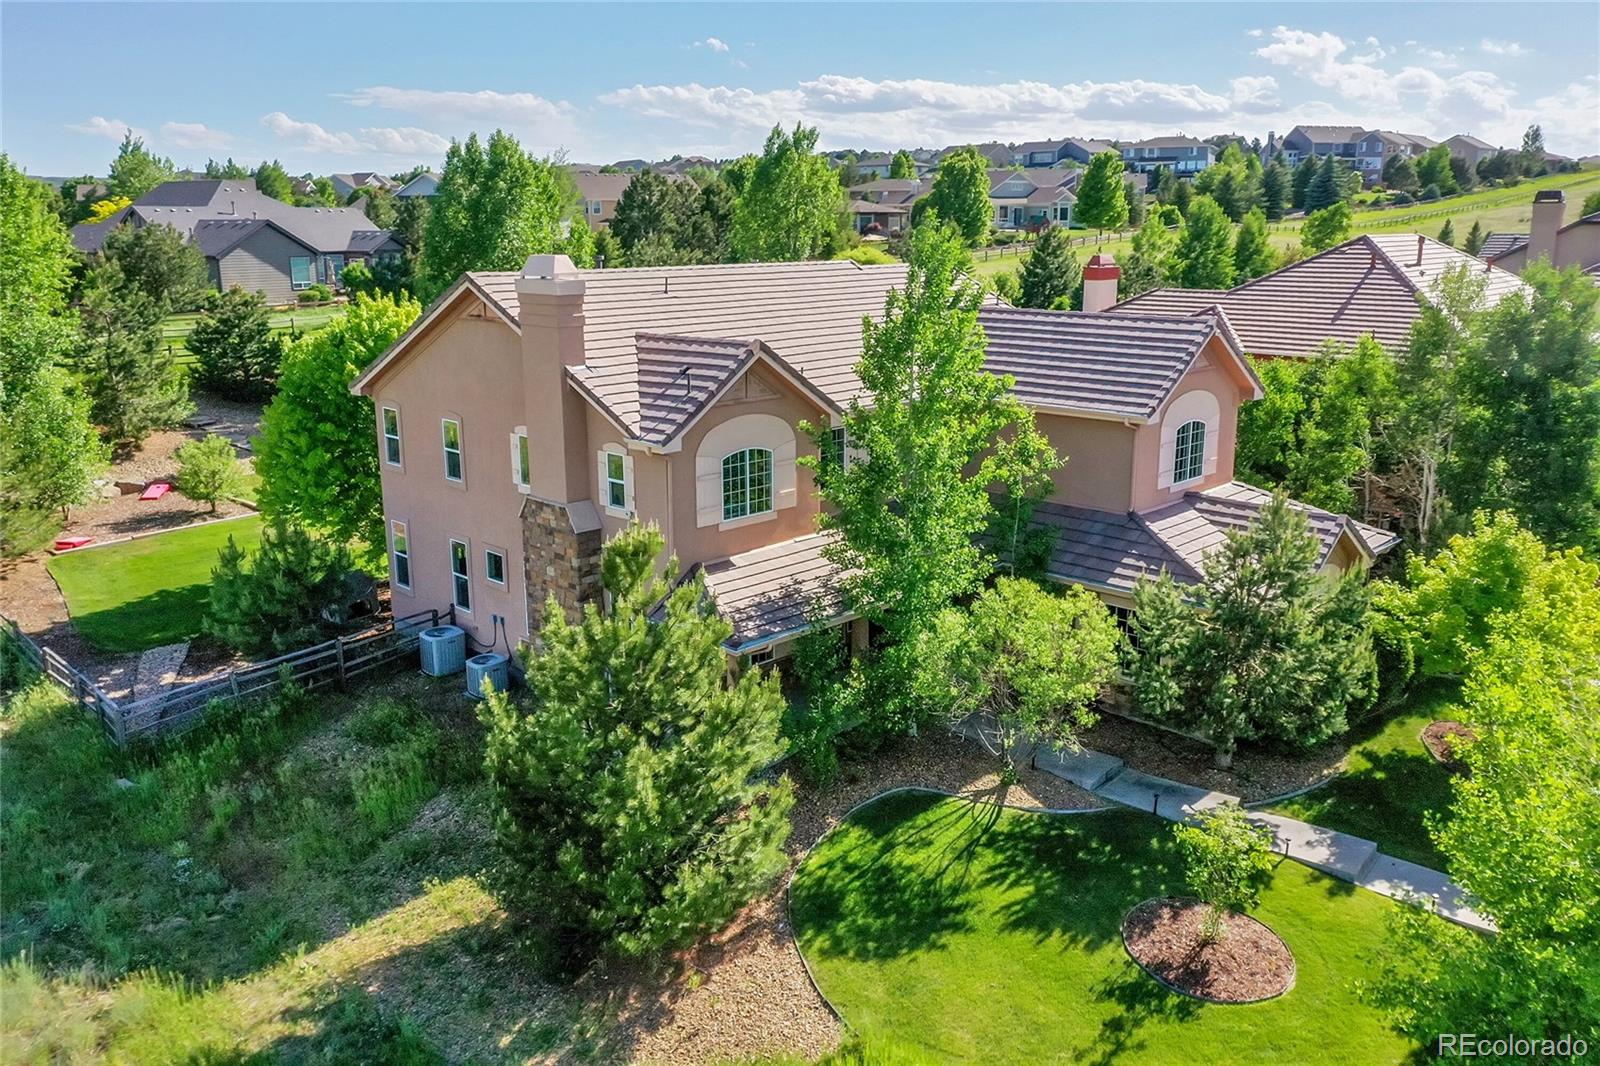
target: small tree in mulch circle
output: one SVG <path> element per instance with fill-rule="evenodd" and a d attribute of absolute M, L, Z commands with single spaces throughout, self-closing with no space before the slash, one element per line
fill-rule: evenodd
<path fill-rule="evenodd" d="M 1229 911 L 1245 911 L 1257 905 L 1261 889 L 1273 865 L 1270 831 L 1249 821 L 1241 807 L 1229 804 L 1196 814 L 1193 821 L 1176 823 L 1174 829 L 1178 844 L 1185 858 L 1185 877 L 1189 888 L 1208 907 L 1201 929 L 1202 940 L 1208 944 L 1220 941 L 1223 935 L 1223 919 Z"/>
<path fill-rule="evenodd" d="M 245 473 L 240 464 L 235 447 L 228 439 L 218 435 L 209 435 L 202 440 L 187 442 L 178 448 L 175 454 L 178 464 L 176 483 L 182 493 L 194 500 L 207 503 L 211 512 L 216 512 L 218 502 L 236 496 L 244 487 Z"/>

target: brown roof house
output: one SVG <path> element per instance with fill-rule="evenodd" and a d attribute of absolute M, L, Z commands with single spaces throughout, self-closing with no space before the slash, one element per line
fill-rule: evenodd
<path fill-rule="evenodd" d="M 1576 265 L 1600 281 L 1600 212 L 1583 216 L 1563 226 L 1565 199 L 1562 189 L 1537 191 L 1534 198 L 1529 233 L 1490 233 L 1480 252 L 1480 256 L 1507 270 L 1520 274 L 1529 263 L 1543 259 L 1559 268 Z"/>
<path fill-rule="evenodd" d="M 450 607 L 477 647 L 512 647 L 531 636 L 549 595 L 571 612 L 596 594 L 602 542 L 632 521 L 655 522 L 687 573 L 702 573 L 717 608 L 734 626 L 726 651 L 759 659 L 784 655 L 817 602 L 843 623 L 839 571 L 826 558 L 811 473 L 796 461 L 813 447 L 798 422 L 840 426 L 842 412 L 863 390 L 856 373 L 863 317 L 881 317 L 888 291 L 905 283 L 904 265 L 865 266 L 844 261 L 582 270 L 561 255 L 534 255 L 520 272 L 464 274 L 351 388 L 374 403 L 395 613 Z M 1111 604 L 1127 607 L 1136 576 L 1164 570 L 1191 581 L 1205 552 L 1258 510 L 1265 495 L 1232 479 L 1238 406 L 1262 394 L 1225 312 L 1176 315 L 1018 310 L 993 301 L 981 311 L 992 370 L 1008 373 L 1066 463 L 1038 520 L 1059 530 L 1051 575 L 1096 589 Z M 1307 509 L 1330 570 L 1362 565 L 1394 539 L 1341 516 Z M 1100 261 L 1087 273 L 1086 299 L 1101 307 L 1115 297 L 1115 267 Z"/>
<path fill-rule="evenodd" d="M 1113 312 L 1133 314 L 1205 315 L 1221 307 L 1247 353 L 1267 357 L 1305 357 L 1317 353 L 1329 339 L 1352 345 L 1363 336 L 1371 336 L 1393 352 L 1403 345 L 1438 279 L 1448 269 L 1464 267 L 1484 274 L 1486 299 L 1491 302 L 1526 287 L 1514 274 L 1430 238 L 1415 234 L 1375 234 L 1362 236 L 1229 290 L 1155 289 L 1115 305 Z"/>
<path fill-rule="evenodd" d="M 993 169 L 988 171 L 990 186 L 990 201 L 995 211 L 994 224 L 997 229 L 1038 231 L 1051 225 L 1070 226 L 1076 199 L 1075 192 L 1082 174 L 1079 170 L 1063 170 L 1032 168 L 1027 170 Z"/>
<path fill-rule="evenodd" d="M 848 208 L 854 230 L 860 234 L 890 236 L 909 228 L 911 210 L 915 202 L 931 192 L 932 179 L 903 179 L 881 178 L 855 186 L 848 190 L 853 197 Z"/>

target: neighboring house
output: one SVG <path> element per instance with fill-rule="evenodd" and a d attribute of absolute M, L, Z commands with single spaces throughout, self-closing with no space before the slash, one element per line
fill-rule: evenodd
<path fill-rule="evenodd" d="M 987 142 L 982 144 L 968 145 L 954 145 L 948 146 L 937 153 L 934 162 L 963 149 L 970 147 L 975 149 L 988 160 L 991 166 L 997 168 L 1007 168 L 1013 164 L 1013 151 L 1010 145 L 999 142 Z"/>
<path fill-rule="evenodd" d="M 1330 155 L 1349 161 L 1355 154 L 1355 146 L 1364 129 L 1359 126 L 1298 125 L 1285 136 L 1279 146 L 1287 165 L 1294 167 L 1306 157 L 1321 157 Z"/>
<path fill-rule="evenodd" d="M 1107 141 L 1073 138 L 1068 138 L 1065 143 L 1060 158 L 1064 161 L 1069 160 L 1085 165 L 1096 155 L 1109 151 L 1118 151 L 1115 145 Z"/>
<path fill-rule="evenodd" d="M 915 202 L 931 190 L 932 180 L 882 178 L 853 187 L 848 191 L 855 197 L 848 206 L 855 232 L 865 235 L 891 235 L 901 232 L 909 226 L 910 212 Z"/>
<path fill-rule="evenodd" d="M 1072 209 L 1076 202 L 1075 191 L 1082 172 L 1075 170 L 1069 171 L 1032 169 L 1032 170 L 989 170 L 990 199 L 995 212 L 994 225 L 1002 230 L 1037 230 L 1053 225 L 1070 226 L 1072 219 Z"/>
<path fill-rule="evenodd" d="M 292 194 L 301 197 L 308 197 L 316 195 L 316 188 L 314 179 L 308 176 L 290 177 L 289 181 Z"/>
<path fill-rule="evenodd" d="M 853 162 L 858 175 L 876 178 L 889 178 L 892 169 L 893 159 L 893 153 L 864 153 Z"/>
<path fill-rule="evenodd" d="M 595 171 L 570 171 L 573 180 L 578 189 L 582 210 L 591 227 L 596 229 L 608 225 L 615 213 L 617 202 L 632 182 L 635 175 L 631 172 L 619 173 L 602 173 Z"/>
<path fill-rule="evenodd" d="M 1462 157 L 1474 169 L 1481 159 L 1498 153 L 1500 149 L 1471 135 L 1459 134 L 1449 138 L 1444 142 L 1448 147 L 1452 155 Z"/>
<path fill-rule="evenodd" d="M 395 196 L 402 199 L 421 198 L 431 198 L 436 194 L 440 176 L 436 173 L 429 171 L 424 171 L 415 176 L 396 191 Z"/>
<path fill-rule="evenodd" d="M 1377 184 L 1381 179 L 1381 171 L 1388 158 L 1395 156 L 1414 158 L 1425 153 L 1439 143 L 1421 135 L 1400 133 L 1392 131 L 1372 130 L 1357 135 L 1352 152 L 1348 156 L 1340 155 L 1348 159 L 1353 169 L 1362 174 L 1363 180 L 1367 185 Z"/>
<path fill-rule="evenodd" d="M 398 183 L 386 175 L 375 172 L 357 172 L 355 173 L 339 173 L 328 175 L 338 198 L 342 202 L 348 201 L 350 196 L 359 189 L 368 188 L 391 192 L 395 192 L 399 187 Z"/>
<path fill-rule="evenodd" d="M 1600 212 L 1583 216 L 1564 226 L 1565 197 L 1562 189 L 1538 191 L 1534 196 L 1529 234 L 1491 233 L 1480 251 L 1480 257 L 1493 262 L 1495 266 L 1520 274 L 1529 263 L 1543 259 L 1560 268 L 1576 265 L 1600 283 Z"/>
<path fill-rule="evenodd" d="M 1435 281 L 1448 269 L 1468 268 L 1485 276 L 1485 298 L 1492 303 L 1511 291 L 1525 290 L 1524 284 L 1513 274 L 1432 239 L 1416 234 L 1362 235 L 1326 251 L 1229 290 L 1156 289 L 1115 305 L 1113 313 L 1205 315 L 1222 308 L 1246 352 L 1260 357 L 1303 357 L 1316 354 L 1329 339 L 1348 345 L 1370 335 L 1394 354 L 1406 344 L 1412 325 L 1422 313 L 1420 301 L 1431 298 Z"/>
<path fill-rule="evenodd" d="M 1192 176 L 1216 162 L 1216 147 L 1193 137 L 1181 136 L 1152 138 L 1123 146 L 1121 152 L 1126 167 L 1137 172 L 1145 173 L 1162 166 L 1180 176 Z"/>
<path fill-rule="evenodd" d="M 686 175 L 692 169 L 698 167 L 716 171 L 720 169 L 716 161 L 702 155 L 691 155 L 651 164 L 650 168 L 664 174 L 680 176 Z"/>
<path fill-rule="evenodd" d="M 1074 162 L 1085 165 L 1095 154 L 1106 151 L 1116 151 L 1115 147 L 1107 142 L 1088 140 L 1077 138 L 1065 138 L 1056 140 L 1025 142 L 1014 147 L 1011 161 L 1015 165 L 1026 167 L 1052 167 L 1064 162 Z"/>
<path fill-rule="evenodd" d="M 520 272 L 466 274 L 351 387 L 374 402 L 395 614 L 452 606 L 476 648 L 511 648 L 531 638 L 550 598 L 570 615 L 599 594 L 599 556 L 605 540 L 632 522 L 656 523 L 685 578 L 702 573 L 716 608 L 733 626 L 726 652 L 760 661 L 782 656 L 818 606 L 833 623 L 851 621 L 840 602 L 840 571 L 826 559 L 812 471 L 796 460 L 816 451 L 799 423 L 830 426 L 842 446 L 842 413 L 863 391 L 856 373 L 863 318 L 881 318 L 887 293 L 905 282 L 905 265 L 864 266 L 838 261 L 579 271 L 564 255 L 535 255 Z M 1127 609 L 1136 577 L 1164 570 L 1192 582 L 1203 554 L 1258 511 L 1266 494 L 1232 480 L 1238 406 L 1262 392 L 1224 313 L 1180 316 L 1017 310 L 991 300 L 980 312 L 991 370 L 1010 373 L 1041 430 L 1070 461 L 1058 470 L 1036 520 L 1060 531 L 1048 566 L 1051 577 L 1093 588 L 1113 607 Z M 1365 565 L 1395 538 L 1337 515 L 1306 509 L 1329 571 Z M 1115 267 L 1085 282 L 1097 301 L 1115 292 Z M 855 620 L 851 642 L 865 644 L 866 626 Z"/>
<path fill-rule="evenodd" d="M 641 171 L 650 165 L 647 160 L 635 158 L 633 159 L 619 160 L 611 165 L 622 171 L 634 172 Z"/>
<path fill-rule="evenodd" d="M 75 247 L 88 254 L 100 251 L 109 232 L 120 226 L 170 225 L 185 235 L 205 256 L 213 283 L 223 290 L 236 284 L 250 291 L 262 291 L 270 304 L 295 303 L 298 291 L 319 283 L 337 289 L 342 271 L 349 262 L 402 254 L 403 246 L 390 231 L 375 228 L 360 207 L 295 207 L 259 193 L 252 178 L 165 182 L 103 222 L 76 225 L 71 232 Z"/>

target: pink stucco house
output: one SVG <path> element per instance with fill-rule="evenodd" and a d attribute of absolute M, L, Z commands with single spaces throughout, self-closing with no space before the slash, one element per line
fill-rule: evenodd
<path fill-rule="evenodd" d="M 855 373 L 863 316 L 881 316 L 887 291 L 904 282 L 905 268 L 832 261 L 580 271 L 565 256 L 536 255 L 518 272 L 465 274 L 351 388 L 374 401 L 395 614 L 451 605 L 476 646 L 512 648 L 535 632 L 547 594 L 572 610 L 595 593 L 603 541 L 631 521 L 656 522 L 686 571 L 701 571 L 719 609 L 734 625 L 729 654 L 781 658 L 818 600 L 838 610 L 837 573 L 823 556 L 811 473 L 796 462 L 811 446 L 797 423 L 834 424 L 861 387 Z M 1149 315 L 1021 310 L 994 303 L 981 312 L 993 371 L 1009 373 L 1058 452 L 1068 457 L 1038 518 L 1059 531 L 1049 569 L 1052 577 L 1092 588 L 1114 607 L 1127 609 L 1137 575 L 1167 570 L 1180 581 L 1194 580 L 1203 554 L 1254 515 L 1266 494 L 1232 480 L 1237 409 L 1262 393 L 1225 314 Z M 1395 542 L 1393 536 L 1338 515 L 1307 509 L 1329 571 L 1364 565 Z M 1103 309 L 1115 299 L 1115 267 L 1098 262 L 1089 269 L 1086 301 Z"/>

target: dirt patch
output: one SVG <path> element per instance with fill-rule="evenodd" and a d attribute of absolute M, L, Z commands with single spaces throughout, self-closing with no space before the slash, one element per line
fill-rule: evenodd
<path fill-rule="evenodd" d="M 1278 996 L 1294 987 L 1295 961 L 1286 944 L 1268 927 L 1250 916 L 1230 912 L 1223 917 L 1221 939 L 1208 943 L 1201 934 L 1207 906 L 1195 900 L 1165 898 L 1146 901 L 1133 908 L 1124 919 L 1122 933 L 1126 951 L 1147 973 L 1178 992 L 1211 1002 L 1237 1004 L 1256 1002 Z"/>
<path fill-rule="evenodd" d="M 1337 742 L 1303 753 L 1285 753 L 1250 744 L 1240 745 L 1228 770 L 1212 767 L 1212 748 L 1200 741 L 1112 713 L 1102 713 L 1100 721 L 1080 738 L 1085 747 L 1122 758 L 1132 769 L 1238 796 L 1245 803 L 1258 802 L 1317 785 L 1339 774 L 1348 750 Z"/>
<path fill-rule="evenodd" d="M 1462 748 L 1477 739 L 1476 734 L 1467 726 L 1457 721 L 1435 721 L 1428 724 L 1421 733 L 1422 742 L 1434 760 L 1454 773 L 1463 774 L 1468 772 L 1468 767 L 1458 754 Z"/>
<path fill-rule="evenodd" d="M 678 975 L 664 987 L 643 982 L 620 996 L 618 1042 L 635 1062 L 692 1064 L 778 1054 L 816 1058 L 839 1044 L 840 1025 L 810 984 L 788 924 L 782 885 L 787 884 L 787 871 L 778 891 L 749 905 L 728 927 L 678 958 Z M 1002 785 L 997 761 L 973 742 L 941 730 L 919 737 L 896 740 L 877 752 L 846 761 L 839 780 L 825 789 L 798 788 L 788 849 L 792 866 L 853 807 L 887 789 L 921 785 L 978 800 L 1034 809 L 1091 809 L 1100 805 L 1093 796 L 1047 773 L 1023 768 L 1017 785 Z"/>

